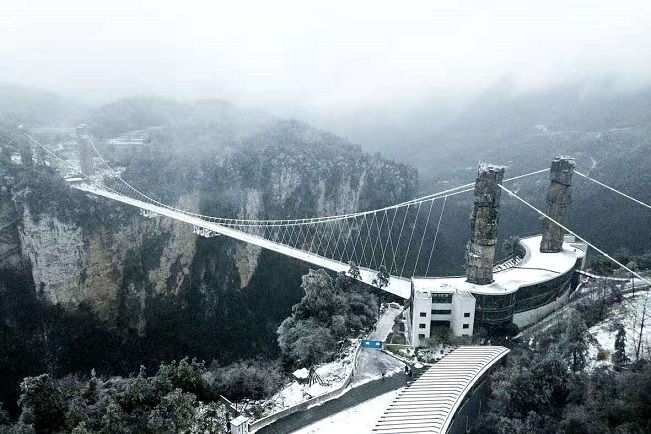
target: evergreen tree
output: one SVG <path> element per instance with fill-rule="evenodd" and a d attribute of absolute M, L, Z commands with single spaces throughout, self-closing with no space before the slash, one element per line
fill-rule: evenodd
<path fill-rule="evenodd" d="M 381 265 L 378 272 L 372 282 L 372 285 L 376 286 L 381 289 L 387 287 L 389 283 L 390 277 L 390 275 L 384 265 Z"/>
<path fill-rule="evenodd" d="M 121 406 L 112 398 L 110 398 L 104 414 L 102 415 L 101 422 L 102 427 L 101 434 L 120 434 L 126 432 L 127 416 Z"/>
<path fill-rule="evenodd" d="M 285 362 L 296 367 L 301 366 L 309 366 L 330 360 L 343 339 L 371 326 L 379 314 L 377 298 L 363 289 L 353 278 L 341 273 L 333 285 L 333 279 L 323 270 L 311 271 L 302 277 L 305 295 L 300 302 L 293 307 L 293 314 L 282 322 L 277 331 L 278 343 Z"/>
<path fill-rule="evenodd" d="M 359 268 L 355 262 L 350 260 L 349 265 L 348 275 L 353 278 L 359 280 L 361 280 L 361 274 Z"/>
<path fill-rule="evenodd" d="M 180 389 L 176 389 L 163 397 L 160 402 L 149 414 L 147 424 L 149 429 L 156 433 L 168 433 L 173 434 L 181 432 L 187 432 L 192 424 L 194 413 L 194 408 L 196 405 L 196 397 L 191 393 L 185 393 Z"/>
<path fill-rule="evenodd" d="M 82 421 L 70 432 L 73 434 L 92 434 L 92 433 L 87 427 L 86 423 Z"/>
<path fill-rule="evenodd" d="M 22 409 L 22 421 L 26 424 L 32 424 L 37 432 L 48 433 L 60 431 L 64 424 L 67 406 L 61 391 L 55 384 L 52 378 L 48 374 L 44 374 L 37 377 L 26 377 L 20 386 L 22 392 L 18 403 Z"/>
<path fill-rule="evenodd" d="M 87 404 L 94 404 L 98 399 L 98 382 L 94 368 L 91 372 L 91 377 L 86 388 L 83 393 L 83 397 L 85 398 Z"/>
<path fill-rule="evenodd" d="M 573 308 L 569 313 L 564 335 L 561 344 L 561 348 L 565 357 L 570 358 L 570 367 L 574 373 L 583 369 L 587 362 L 588 347 L 587 334 L 587 327 L 580 313 Z"/>
<path fill-rule="evenodd" d="M 503 241 L 502 248 L 503 252 L 506 254 L 508 258 L 512 258 L 518 256 L 524 256 L 523 249 L 520 244 L 520 238 L 512 235 L 507 238 L 507 239 Z"/>
<path fill-rule="evenodd" d="M 629 359 L 626 355 L 625 344 L 626 346 L 626 332 L 624 327 L 621 323 L 617 323 L 617 332 L 615 340 L 614 348 L 614 352 L 612 356 L 612 359 L 615 369 L 619 371 L 623 367 L 627 365 Z"/>

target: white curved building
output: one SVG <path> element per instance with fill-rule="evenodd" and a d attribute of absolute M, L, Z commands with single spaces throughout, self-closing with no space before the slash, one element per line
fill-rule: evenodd
<path fill-rule="evenodd" d="M 583 267 L 587 249 L 585 243 L 575 242 L 573 237 L 565 236 L 561 252 L 543 253 L 539 249 L 543 237 L 539 235 L 520 240 L 526 252 L 522 260 L 496 265 L 493 272 L 494 281 L 486 285 L 479 285 L 467 282 L 466 277 L 412 278 L 412 305 L 410 309 L 409 332 L 411 343 L 416 346 L 423 345 L 435 327 L 449 327 L 456 336 L 471 335 L 480 327 L 488 330 L 514 323 L 519 327 L 530 325 L 553 311 L 558 305 L 566 300 L 578 284 L 579 277 L 577 271 Z"/>

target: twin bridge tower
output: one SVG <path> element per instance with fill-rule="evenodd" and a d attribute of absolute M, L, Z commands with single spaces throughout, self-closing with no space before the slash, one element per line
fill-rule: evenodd
<path fill-rule="evenodd" d="M 500 199 L 502 190 L 500 186 L 506 170 L 502 167 L 481 164 L 479 168 L 474 191 L 474 206 L 471 218 L 471 227 L 472 233 L 467 252 L 467 282 L 480 285 L 492 284 L 493 280 L 494 259 L 498 232 Z M 550 172 L 550 183 L 547 195 L 547 215 L 560 224 L 564 224 L 571 199 L 570 189 L 574 168 L 574 159 L 567 157 L 559 157 L 552 161 Z M 557 253 L 562 251 L 565 232 L 562 228 L 548 219 L 544 219 L 542 226 L 542 238 L 540 246 L 540 253 Z"/>
<path fill-rule="evenodd" d="M 81 171 L 84 175 L 91 176 L 95 174 L 93 162 L 93 149 L 91 146 L 90 139 L 88 135 L 88 127 L 84 123 L 75 128 L 76 137 L 78 145 L 79 158 Z"/>

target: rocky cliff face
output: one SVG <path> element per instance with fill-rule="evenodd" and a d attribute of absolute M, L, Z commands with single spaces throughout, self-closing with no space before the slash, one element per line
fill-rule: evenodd
<path fill-rule="evenodd" d="M 237 243 L 234 260 L 238 271 L 240 282 L 240 288 L 245 288 L 249 283 L 257 267 L 262 248 L 248 243 Z M 246 198 L 238 217 L 242 219 L 260 219 L 263 214 L 263 209 L 264 205 L 262 192 L 257 189 L 250 189 L 246 191 L 245 199 Z"/>
<path fill-rule="evenodd" d="M 30 263 L 35 286 L 44 297 L 53 304 L 59 303 L 64 304 L 77 303 L 86 298 L 84 276 L 90 261 L 89 252 L 84 250 L 84 239 L 81 229 L 72 224 L 66 224 L 51 216 L 44 216 L 35 220 L 28 208 L 24 208 L 22 223 L 19 228 L 20 250 Z"/>
<path fill-rule="evenodd" d="M 33 215 L 29 206 L 20 206 L 23 215 L 19 222 L 17 239 L 5 238 L 0 247 L 5 251 L 19 253 L 30 265 L 34 287 L 42 298 L 52 304 L 57 304 L 69 309 L 75 309 L 82 303 L 91 306 L 101 320 L 110 325 L 116 324 L 121 294 L 121 287 L 125 279 L 124 272 L 129 253 L 147 244 L 146 240 L 158 239 L 164 240 L 157 258 L 151 258 L 153 263 L 147 274 L 147 282 L 154 294 L 176 295 L 186 279 L 194 255 L 195 237 L 186 225 L 170 219 L 152 219 L 133 217 L 127 223 L 115 228 L 96 226 L 91 229 L 71 222 L 64 222 L 55 215 L 47 214 Z M 190 210 L 197 210 L 198 196 L 183 196 L 178 205 Z M 144 302 L 145 297 L 132 289 L 132 295 Z M 144 331 L 143 321 L 139 317 L 137 330 Z"/>
<path fill-rule="evenodd" d="M 346 174 L 333 186 L 329 186 L 326 179 L 310 179 L 312 174 L 301 171 L 299 167 L 292 167 L 282 166 L 279 170 L 272 172 L 268 184 L 248 189 L 242 196 L 244 200 L 237 217 L 243 219 L 262 219 L 271 214 L 273 209 L 292 209 L 296 204 L 292 202 L 298 197 L 302 197 L 304 202 L 310 202 L 312 206 L 312 215 L 316 216 L 340 214 L 353 212 L 359 209 L 361 195 L 367 187 L 365 183 L 366 170 L 362 170 L 359 174 Z M 256 269 L 262 249 L 260 247 L 244 243 L 238 243 L 235 250 L 234 259 L 240 278 L 240 288 L 245 288 L 248 284 Z M 300 190 L 306 190 L 308 194 L 302 194 Z"/>

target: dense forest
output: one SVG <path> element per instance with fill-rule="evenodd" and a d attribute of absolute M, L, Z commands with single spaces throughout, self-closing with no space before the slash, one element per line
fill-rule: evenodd
<path fill-rule="evenodd" d="M 567 319 L 538 334 L 529 342 L 516 343 L 511 349 L 506 367 L 495 372 L 491 378 L 491 398 L 479 424 L 472 432 L 486 434 L 539 434 L 567 433 L 571 434 L 646 433 L 651 429 L 651 363 L 644 357 L 630 364 L 625 348 L 626 339 L 631 339 L 620 325 L 615 346 L 612 350 L 613 367 L 592 368 L 587 357 L 590 338 L 583 315 L 579 310 L 568 313 Z"/>
<path fill-rule="evenodd" d="M 219 396 L 224 396 L 234 403 L 242 399 L 257 400 L 269 397 L 289 381 L 285 370 L 331 361 L 340 349 L 350 345 L 350 339 L 370 330 L 378 315 L 378 299 L 367 288 L 343 272 L 334 279 L 323 270 L 311 271 L 302 278 L 303 298 L 292 309 L 292 313 L 277 330 L 277 337 L 281 351 L 281 358 L 275 362 L 259 358 L 236 362 L 223 367 L 216 359 L 208 366 L 202 361 L 184 359 L 160 363 L 154 376 L 148 376 L 145 367 L 141 366 L 139 372 L 126 378 L 114 376 L 97 376 L 94 368 L 88 373 L 71 374 L 58 378 L 45 374 L 26 378 L 20 383 L 19 416 L 17 421 L 0 405 L 0 434 L 34 433 L 177 433 L 181 432 L 212 433 L 230 432 L 227 423 L 229 416 Z"/>

